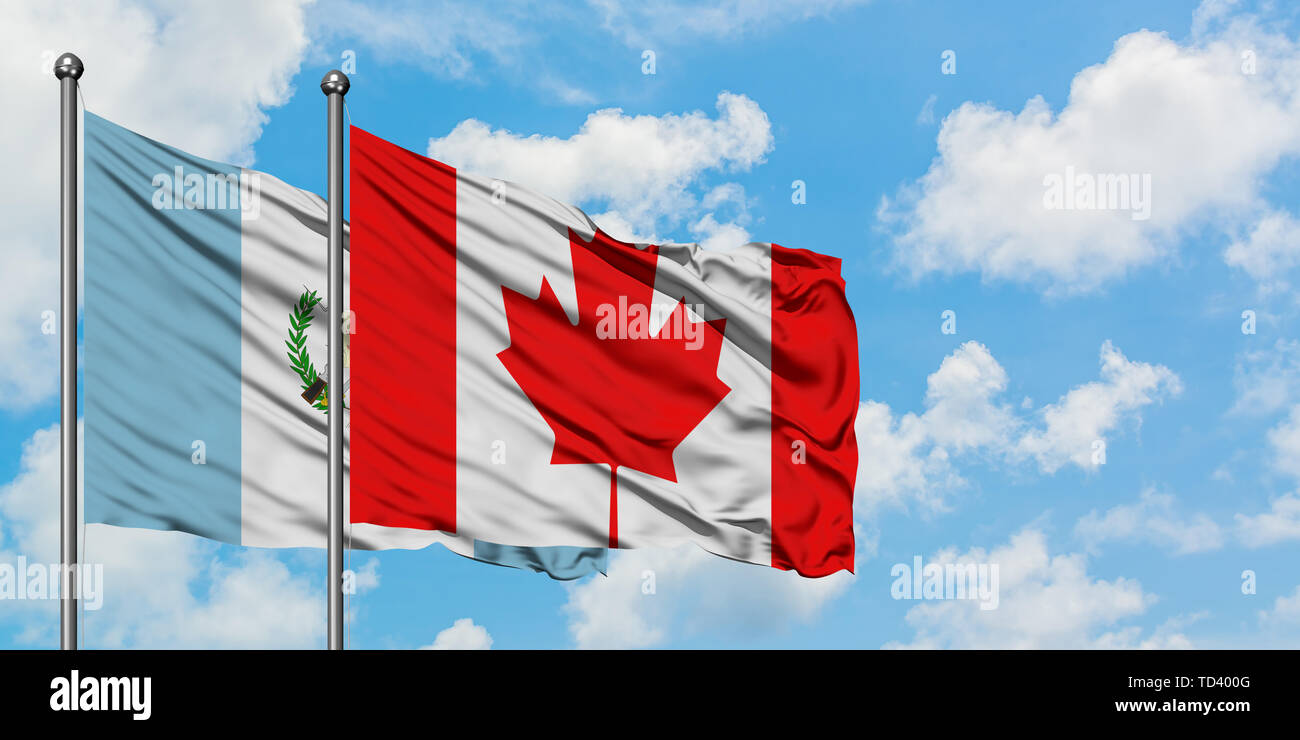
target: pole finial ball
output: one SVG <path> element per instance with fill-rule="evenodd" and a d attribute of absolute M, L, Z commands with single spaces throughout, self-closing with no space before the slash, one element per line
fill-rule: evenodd
<path fill-rule="evenodd" d="M 79 79 L 82 75 L 84 71 L 84 66 L 81 59 L 77 55 L 70 53 L 63 53 L 56 59 L 53 70 L 56 78 L 61 80 L 69 77 L 75 80 Z"/>
<path fill-rule="evenodd" d="M 338 70 L 332 70 L 323 77 L 321 84 L 321 90 L 327 96 L 336 93 L 342 95 L 346 95 L 350 87 L 350 83 L 349 78 L 345 74 Z"/>

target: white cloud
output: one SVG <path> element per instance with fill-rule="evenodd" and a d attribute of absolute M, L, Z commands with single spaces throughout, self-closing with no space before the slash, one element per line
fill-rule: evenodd
<path fill-rule="evenodd" d="M 562 102 L 571 105 L 589 106 L 595 104 L 598 100 L 596 94 L 591 91 L 563 80 L 550 73 L 537 76 L 537 83 L 542 90 Z"/>
<path fill-rule="evenodd" d="M 1015 424 L 1011 410 L 992 400 L 1006 389 L 1008 380 L 1006 372 L 984 345 L 968 341 L 943 360 L 938 370 L 927 378 L 925 418 L 929 437 L 937 444 L 952 451 L 959 452 L 972 448 L 996 445 L 1010 433 Z"/>
<path fill-rule="evenodd" d="M 378 588 L 380 583 L 379 566 L 379 562 L 378 558 L 373 556 L 368 558 L 360 568 L 353 571 L 355 580 L 354 583 L 357 594 L 364 593 Z"/>
<path fill-rule="evenodd" d="M 1257 548 L 1300 539 L 1300 492 L 1291 492 L 1272 500 L 1268 511 L 1251 515 L 1235 514 L 1236 533 L 1242 544 L 1250 548 Z M 1288 477 L 1300 478 L 1300 404 L 1295 404 L 1285 418 L 1267 432 L 1266 436 L 1272 455 L 1271 466 L 1278 473 Z"/>
<path fill-rule="evenodd" d="M 960 485 L 962 480 L 951 468 L 947 450 L 930 442 L 927 425 L 922 417 L 910 413 L 895 421 L 888 404 L 868 400 L 860 405 L 855 422 L 855 429 L 859 450 L 859 462 L 855 490 L 855 507 L 861 516 L 868 516 L 877 509 L 889 507 L 905 507 L 912 499 L 926 512 L 945 511 L 944 492 Z"/>
<path fill-rule="evenodd" d="M 1238 537 L 1245 546 L 1255 548 L 1267 546 L 1291 540 L 1300 540 L 1300 493 L 1292 493 L 1273 499 L 1269 511 L 1254 515 L 1237 514 L 1235 517 Z"/>
<path fill-rule="evenodd" d="M 489 650 L 493 643 L 493 639 L 484 627 L 476 624 L 469 618 L 456 619 L 453 625 L 439 632 L 433 643 L 421 648 L 427 650 Z"/>
<path fill-rule="evenodd" d="M 1268 415 L 1300 401 L 1300 341 L 1279 339 L 1271 350 L 1247 351 L 1239 355 L 1235 364 L 1233 383 L 1236 393 L 1236 399 L 1230 413 Z"/>
<path fill-rule="evenodd" d="M 980 448 L 1005 448 L 1017 423 L 1012 411 L 995 399 L 1007 388 L 1007 374 L 985 346 L 970 340 L 943 359 L 938 369 L 928 376 L 923 414 L 908 413 L 895 420 L 888 405 L 870 400 L 860 406 L 855 425 L 859 447 L 859 469 L 855 493 L 859 514 L 868 515 L 884 505 L 899 506 L 913 499 L 928 513 L 945 510 L 944 491 L 964 483 L 951 464 L 953 456 Z"/>
<path fill-rule="evenodd" d="M 746 227 L 750 223 L 749 204 L 744 188 L 740 184 L 732 182 L 717 186 L 704 195 L 700 203 L 700 208 L 708 212 L 689 226 L 690 233 L 704 248 L 725 251 L 751 241 L 751 236 Z M 731 212 L 730 220 L 719 221 L 718 213 Z"/>
<path fill-rule="evenodd" d="M 1179 239 L 1201 228 L 1252 222 L 1267 209 L 1261 195 L 1264 178 L 1286 158 L 1300 151 L 1300 89 L 1293 84 L 1300 72 L 1300 45 L 1285 37 L 1266 33 L 1250 19 L 1226 20 L 1208 12 L 1200 15 L 1201 34 L 1182 44 L 1145 29 L 1119 38 L 1108 60 L 1080 71 L 1072 81 L 1067 105 L 1055 113 L 1041 97 L 1031 98 L 1019 113 L 969 101 L 945 118 L 937 140 L 938 154 L 926 174 L 881 203 L 877 216 L 895 235 L 895 265 L 914 275 L 976 271 L 987 279 L 1026 282 L 1052 293 L 1087 292 L 1143 266 L 1176 259 Z M 1150 174 L 1150 219 L 1136 219 L 1130 210 L 1070 210 L 1045 208 L 1046 177 L 1065 174 L 1067 166 L 1083 175 Z M 1268 241 L 1267 256 L 1248 256 L 1249 246 L 1230 250 L 1229 259 L 1253 270 L 1284 259 L 1281 247 Z M 1254 75 L 1243 73 L 1242 50 L 1252 50 L 1258 59 Z M 1252 111 L 1246 118 L 1232 111 Z"/>
<path fill-rule="evenodd" d="M 628 116 L 618 108 L 596 110 L 570 138 L 516 134 L 472 118 L 461 122 L 444 137 L 430 139 L 427 155 L 477 174 L 514 181 L 560 200 L 579 205 L 603 206 L 618 216 L 609 222 L 640 234 L 654 233 L 658 224 L 674 227 L 683 216 L 704 205 L 696 189 L 705 173 L 746 171 L 763 162 L 773 143 L 770 121 L 758 104 L 746 96 L 723 92 L 717 98 L 718 117 L 712 119 L 702 111 L 678 114 Z M 720 231 L 716 222 L 696 222 L 696 231 L 711 237 Z"/>
<path fill-rule="evenodd" d="M 521 14 L 540 13 L 544 8 L 527 4 L 493 5 L 443 0 L 418 2 L 364 3 L 351 0 L 326 0 L 318 4 L 311 15 L 313 37 L 320 41 L 339 42 L 360 41 L 374 60 L 381 63 L 399 62 L 420 65 L 441 76 L 453 78 L 472 77 L 479 57 L 498 64 L 512 62 L 533 39 L 532 26 Z M 370 62 L 363 56 L 357 60 L 358 71 Z"/>
<path fill-rule="evenodd" d="M 204 157 L 242 163 L 252 162 L 252 145 L 260 133 L 267 108 L 284 102 L 307 44 L 302 1 L 274 3 L 245 0 L 167 4 L 115 0 L 90 4 L 14 3 L 5 10 L 5 43 L 0 53 L 7 76 L 7 98 L 24 102 L 7 110 L 5 135 L 0 141 L 0 156 L 17 176 L 6 178 L 0 186 L 0 216 L 6 225 L 0 259 L 0 349 L 0 406 L 19 409 L 41 402 L 57 392 L 57 337 L 41 334 L 41 313 L 58 307 L 58 85 L 51 71 L 56 54 L 74 50 L 87 65 L 81 88 L 88 108 L 125 126 Z"/>
<path fill-rule="evenodd" d="M 312 578 L 291 572 L 276 556 L 264 551 L 248 550 L 239 553 L 231 563 L 210 558 L 203 568 L 203 546 L 187 535 L 155 532 L 125 534 L 122 529 L 110 535 L 93 534 L 87 549 L 98 559 L 105 559 L 106 598 L 104 610 L 88 614 L 83 624 L 88 645 L 96 647 L 202 648 L 209 649 L 283 648 L 318 649 L 325 643 L 324 594 Z M 161 582 L 156 578 L 156 562 L 140 556 L 145 553 L 176 558 L 180 564 L 170 580 Z M 111 546 L 129 554 L 98 558 Z"/>
<path fill-rule="evenodd" d="M 1267 433 L 1267 438 L 1273 453 L 1273 466 L 1278 472 L 1300 478 L 1300 403 L 1292 407 L 1287 418 L 1280 422 Z"/>
<path fill-rule="evenodd" d="M 974 547 L 962 556 L 953 551 L 938 553 L 930 562 L 998 564 L 1000 594 L 998 608 L 984 611 L 977 600 L 923 601 L 907 611 L 906 622 L 916 632 L 910 643 L 888 643 L 891 648 L 1037 649 L 1110 648 L 1190 646 L 1185 637 L 1173 629 L 1158 630 L 1143 641 L 1140 630 L 1120 625 L 1123 620 L 1143 614 L 1155 600 L 1137 581 L 1120 577 L 1108 582 L 1087 573 L 1087 557 L 1081 553 L 1050 555 L 1043 532 L 1028 528 L 1011 537 L 1010 542 L 989 550 Z"/>
<path fill-rule="evenodd" d="M 1298 586 L 1290 596 L 1281 596 L 1276 599 L 1271 609 L 1259 613 L 1260 620 L 1265 626 L 1282 627 L 1293 627 L 1300 626 L 1300 586 Z"/>
<path fill-rule="evenodd" d="M 692 545 L 673 549 L 620 550 L 613 555 L 606 577 L 597 577 L 569 587 L 569 599 L 565 606 L 574 643 L 581 648 L 645 648 L 696 635 L 735 637 L 779 632 L 811 621 L 825 605 L 844 592 L 855 579 L 845 571 L 817 579 L 802 578 L 797 573 L 723 559 Z"/>
<path fill-rule="evenodd" d="M 57 559 L 59 550 L 59 526 L 57 516 L 59 481 L 60 441 L 57 424 L 49 428 L 38 430 L 23 444 L 18 473 L 13 480 L 0 487 L 0 529 L 7 547 L 17 546 L 23 551 L 48 562 L 49 557 Z M 78 436 L 80 441 L 82 431 L 79 427 Z"/>
<path fill-rule="evenodd" d="M 621 241 L 642 244 L 657 244 L 664 241 L 652 227 L 648 230 L 635 226 L 630 222 L 619 212 L 611 210 L 603 213 L 589 215 L 599 228 L 612 237 Z"/>
<path fill-rule="evenodd" d="M 934 111 L 938 98 L 936 94 L 930 94 L 927 98 L 917 116 L 916 122 L 921 125 L 931 125 L 935 123 L 935 115 Z"/>
<path fill-rule="evenodd" d="M 751 241 L 749 232 L 742 226 L 733 222 L 720 223 L 713 213 L 709 213 L 691 225 L 692 233 L 704 248 L 724 251 Z"/>
<path fill-rule="evenodd" d="M 887 405 L 869 400 L 860 406 L 855 426 L 859 441 L 860 461 L 856 492 L 860 514 L 869 515 L 877 508 L 917 502 L 925 512 L 945 510 L 944 492 L 964 483 L 952 464 L 958 456 L 977 454 L 1012 464 L 1033 460 L 1041 472 L 1051 474 L 1068 464 L 1093 471 L 1093 443 L 1115 433 L 1128 420 L 1140 420 L 1140 408 L 1181 392 L 1179 377 L 1165 366 L 1130 361 L 1107 340 L 1100 350 L 1101 379 L 1072 388 L 1057 402 L 1034 412 L 1031 404 L 1010 404 L 1000 399 L 1008 387 L 1008 375 L 984 345 L 971 341 L 960 345 L 927 379 L 924 413 L 907 413 L 896 419 Z"/>
<path fill-rule="evenodd" d="M 1251 229 L 1244 239 L 1235 240 L 1224 252 L 1224 259 L 1228 264 L 1241 269 L 1258 283 L 1262 292 L 1268 294 L 1287 291 L 1290 287 L 1287 277 L 1288 273 L 1300 264 L 1300 222 L 1286 212 L 1271 212 L 1262 217 Z"/>
<path fill-rule="evenodd" d="M 734 38 L 746 34 L 758 32 L 780 25 L 825 16 L 843 8 L 863 4 L 868 0 L 807 0 L 797 3 L 763 0 L 670 0 L 664 2 L 646 3 L 633 0 L 588 0 L 601 16 L 604 27 L 630 45 L 653 43 L 677 44 L 692 38 Z"/>
<path fill-rule="evenodd" d="M 320 0 L 310 16 L 312 37 L 317 49 L 312 61 L 344 67 L 351 62 L 357 75 L 377 64 L 417 66 L 439 77 L 481 84 L 494 70 L 501 81 L 530 88 L 547 102 L 586 106 L 598 102 L 597 94 L 567 80 L 555 66 L 563 67 L 565 59 L 541 50 L 549 29 L 561 28 L 571 42 L 574 27 L 591 25 L 590 11 L 565 5 L 528 0 L 491 4 L 452 0 L 391 0 L 387 2 L 346 0 Z"/>
<path fill-rule="evenodd" d="M 316 648 L 324 641 L 323 592 L 315 578 L 294 574 L 274 555 L 261 551 L 243 551 L 228 563 L 217 558 L 217 545 L 186 534 L 91 525 L 85 530 L 82 562 L 103 565 L 102 609 L 86 612 L 81 626 L 87 647 L 205 648 Z M 0 489 L 0 512 L 4 549 L 0 551 L 0 562 L 14 563 L 20 555 L 30 563 L 53 564 L 59 561 L 58 506 L 59 468 L 58 425 L 37 431 L 24 446 L 19 474 Z M 58 623 L 56 601 L 7 601 L 0 610 L 0 620 L 23 628 L 24 638 L 37 643 L 55 643 Z"/>
<path fill-rule="evenodd" d="M 1221 527 L 1202 512 L 1191 517 L 1177 514 L 1174 496 L 1149 488 L 1142 491 L 1137 503 L 1114 506 L 1101 516 L 1095 509 L 1075 523 L 1075 535 L 1082 540 L 1089 551 L 1095 552 L 1100 545 L 1111 541 L 1134 542 L 1147 542 L 1170 550 L 1177 555 L 1216 550 L 1223 546 L 1224 538 Z"/>
<path fill-rule="evenodd" d="M 1182 614 L 1172 617 L 1159 625 L 1147 636 L 1143 638 L 1143 628 L 1136 626 L 1124 627 L 1102 635 L 1092 646 L 1098 649 L 1133 650 L 1189 650 L 1197 647 L 1183 631 L 1185 627 L 1209 616 L 1209 612 L 1202 611 L 1191 614 Z"/>
<path fill-rule="evenodd" d="M 1044 472 L 1052 473 L 1068 462 L 1085 468 L 1092 467 L 1093 441 L 1105 439 L 1108 434 L 1119 426 L 1125 414 L 1138 418 L 1137 413 L 1142 407 L 1182 393 L 1181 382 L 1177 375 L 1165 366 L 1129 361 L 1108 339 L 1101 348 L 1101 379 L 1072 389 L 1056 403 L 1045 407 L 1042 412 L 1046 424 L 1045 429 L 1030 431 L 1017 444 L 1018 452 L 1035 458 Z"/>

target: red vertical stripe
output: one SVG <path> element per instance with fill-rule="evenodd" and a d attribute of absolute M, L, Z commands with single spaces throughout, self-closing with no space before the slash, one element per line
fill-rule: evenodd
<path fill-rule="evenodd" d="M 456 176 L 453 167 L 419 156 L 352 126 L 351 131 L 351 297 L 357 328 L 351 339 L 351 521 L 389 526 L 454 532 L 456 528 Z"/>
<path fill-rule="evenodd" d="M 772 565 L 812 577 L 827 575 L 842 569 L 853 571 L 852 499 L 858 461 L 854 422 L 859 401 L 859 381 L 856 327 L 846 299 L 839 259 L 804 251 L 772 245 Z"/>

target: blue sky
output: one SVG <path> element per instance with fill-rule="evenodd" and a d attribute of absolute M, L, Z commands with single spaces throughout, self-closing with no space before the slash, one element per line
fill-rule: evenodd
<path fill-rule="evenodd" d="M 1300 228 L 1289 213 L 1300 189 L 1300 96 L 1285 83 L 1300 66 L 1300 29 L 1289 11 L 1253 3 L 812 2 L 795 11 L 778 2 L 710 2 L 653 9 L 610 0 L 553 7 L 521 1 L 483 12 L 470 3 L 295 4 L 166 11 L 130 2 L 62 18 L 68 10 L 12 11 L 25 39 L 4 53 L 31 75 L 19 83 L 29 144 L 14 153 L 41 185 L 10 200 L 9 274 L 52 282 L 54 81 L 37 73 L 48 50 L 76 49 L 87 61 L 87 107 L 133 129 L 204 156 L 244 163 L 316 192 L 324 192 L 322 73 L 355 57 L 348 108 L 354 125 L 467 169 L 494 156 L 464 123 L 475 118 L 517 148 L 505 176 L 581 206 L 609 231 L 720 246 L 740 235 L 840 256 L 859 333 L 861 380 L 858 575 L 817 582 L 689 552 L 619 554 L 608 576 L 571 584 L 465 560 L 440 549 L 352 554 L 364 576 L 349 637 L 353 648 L 410 648 L 434 644 L 503 648 L 628 647 L 1295 647 L 1300 636 L 1300 351 L 1296 301 L 1287 281 L 1300 265 Z M 244 550 L 175 534 L 106 532 L 89 530 L 89 557 L 112 550 L 124 574 L 101 612 L 86 614 L 86 646 L 317 646 L 323 643 L 323 554 Z M 12 307 L 0 316 L 0 390 L 0 519 L 0 558 L 40 549 L 55 491 L 37 434 L 58 421 L 53 338 L 40 335 L 38 317 L 53 295 L 9 279 Z M 972 602 L 894 600 L 891 567 L 918 557 L 1000 564 L 1000 607 L 985 612 Z M 1045 176 L 1068 164 L 1082 172 L 1150 174 L 1151 219 L 1140 222 L 1125 212 L 1047 212 L 1039 198 Z M 703 142 L 727 151 L 680 170 L 636 161 L 583 131 L 590 115 L 605 109 L 609 121 L 671 146 Z M 0 646 L 54 646 L 54 608 L 0 602 Z M 590 172 L 554 173 L 542 158 L 544 142 L 590 161 Z M 741 96 L 761 120 L 727 118 L 716 106 L 723 92 Z M 131 59 L 103 44 L 107 29 L 139 42 Z M 656 571 L 656 593 L 642 594 L 643 570 Z M 806 183 L 807 203 L 791 202 L 794 180 Z M 1244 310 L 1256 312 L 1256 333 L 1242 333 Z M 941 331 L 946 310 L 956 312 L 956 334 Z M 1092 459 L 1092 441 L 1105 440 L 1105 464 Z M 943 74 L 944 51 L 955 52 L 955 74 Z M 655 74 L 643 74 L 644 50 L 654 51 Z M 1255 593 L 1242 593 L 1245 570 L 1255 573 Z M 692 116 L 695 128 L 665 125 Z"/>

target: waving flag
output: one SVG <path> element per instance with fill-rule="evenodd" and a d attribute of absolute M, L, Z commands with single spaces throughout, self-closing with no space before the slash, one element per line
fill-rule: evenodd
<path fill-rule="evenodd" d="M 835 257 L 754 242 L 724 253 L 691 245 L 632 245 L 610 238 L 580 211 L 510 183 L 469 175 L 351 128 L 352 306 L 358 323 L 351 347 L 351 521 L 369 526 L 455 533 L 463 538 L 524 549 L 537 547 L 628 548 L 691 542 L 728 558 L 821 576 L 853 567 L 852 494 L 858 461 L 853 422 L 859 401 L 856 332 Z"/>

